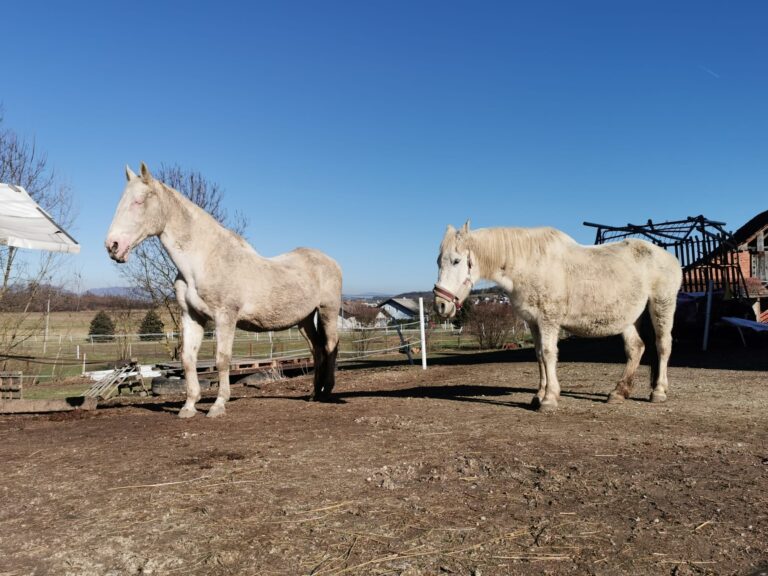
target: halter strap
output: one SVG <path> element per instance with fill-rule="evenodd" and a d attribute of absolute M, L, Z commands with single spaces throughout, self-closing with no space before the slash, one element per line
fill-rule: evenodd
<path fill-rule="evenodd" d="M 458 296 L 451 292 L 451 291 L 436 283 L 433 289 L 433 293 L 436 297 L 439 296 L 453 303 L 457 312 L 462 309 L 463 304 L 460 300 Z M 470 285 L 470 292 L 473 285 L 469 272 L 472 268 L 472 262 L 471 257 L 468 256 L 468 274 L 462 285 Z"/>

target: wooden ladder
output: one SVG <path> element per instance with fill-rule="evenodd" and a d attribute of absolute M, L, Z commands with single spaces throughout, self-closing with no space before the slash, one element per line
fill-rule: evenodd
<path fill-rule="evenodd" d="M 92 385 L 92 387 L 85 392 L 83 396 L 96 398 L 107 399 L 115 395 L 118 391 L 120 385 L 130 378 L 135 378 L 137 374 L 140 374 L 138 365 L 132 363 L 117 368 L 103 377 Z"/>

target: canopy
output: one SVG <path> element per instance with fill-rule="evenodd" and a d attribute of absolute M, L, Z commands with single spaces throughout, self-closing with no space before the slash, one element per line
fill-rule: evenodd
<path fill-rule="evenodd" d="M 22 187 L 18 186 L 0 183 L 0 244 L 22 248 L 74 253 L 79 253 L 81 246 L 66 232 L 41 208 L 37 204 Z"/>

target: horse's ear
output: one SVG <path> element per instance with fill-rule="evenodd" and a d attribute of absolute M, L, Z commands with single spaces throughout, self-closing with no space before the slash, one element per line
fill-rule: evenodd
<path fill-rule="evenodd" d="M 146 183 L 148 183 L 153 180 L 152 174 L 150 172 L 148 168 L 144 162 L 142 162 L 140 167 L 140 171 L 142 180 Z"/>
<path fill-rule="evenodd" d="M 126 175 L 126 179 L 129 181 L 137 177 L 136 175 L 131 169 L 128 165 L 126 165 L 125 170 Z"/>
<path fill-rule="evenodd" d="M 446 236 L 454 234 L 456 231 L 456 229 L 450 224 L 448 224 L 446 230 Z"/>
<path fill-rule="evenodd" d="M 470 228 L 470 219 L 467 219 L 467 220 L 461 229 L 461 233 L 464 234 L 468 233 Z"/>

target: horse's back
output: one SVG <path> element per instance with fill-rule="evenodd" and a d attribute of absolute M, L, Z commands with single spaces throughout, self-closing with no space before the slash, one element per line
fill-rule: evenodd
<path fill-rule="evenodd" d="M 309 268 L 321 270 L 327 274 L 341 277 L 341 267 L 334 259 L 323 252 L 316 249 L 304 247 L 299 247 L 291 251 L 272 258 L 273 262 L 302 266 Z"/>
<path fill-rule="evenodd" d="M 627 239 L 626 242 L 633 259 L 640 264 L 644 265 L 645 270 L 650 279 L 650 289 L 654 294 L 667 296 L 676 295 L 679 290 L 682 280 L 682 270 L 677 258 L 665 249 L 644 240 L 636 239 Z"/>
<path fill-rule="evenodd" d="M 326 288 L 331 292 L 341 292 L 342 272 L 340 265 L 331 257 L 319 250 L 311 248 L 300 247 L 270 259 L 273 264 L 304 276 L 311 277 L 318 285 Z"/>

